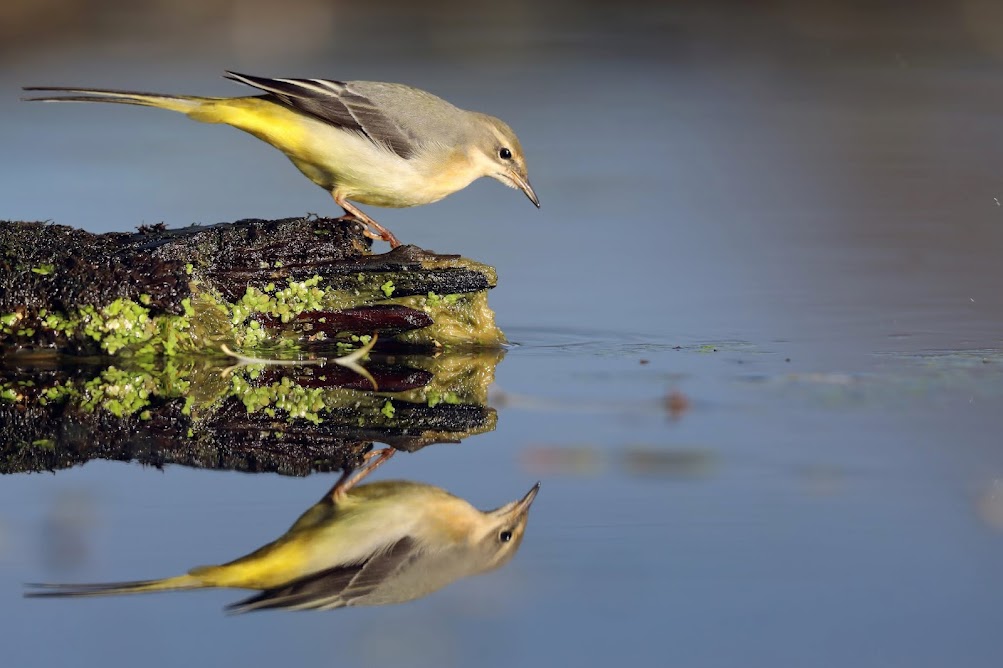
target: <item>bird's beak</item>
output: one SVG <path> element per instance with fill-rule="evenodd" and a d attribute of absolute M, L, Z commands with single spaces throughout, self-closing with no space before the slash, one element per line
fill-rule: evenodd
<path fill-rule="evenodd" d="M 514 514 L 519 515 L 527 513 L 540 488 L 541 484 L 537 482 L 522 499 L 517 502 L 513 508 Z"/>
<path fill-rule="evenodd" d="M 509 171 L 508 175 L 512 180 L 526 195 L 534 205 L 538 208 L 540 207 L 539 199 L 529 182 L 527 178 L 514 171 Z"/>

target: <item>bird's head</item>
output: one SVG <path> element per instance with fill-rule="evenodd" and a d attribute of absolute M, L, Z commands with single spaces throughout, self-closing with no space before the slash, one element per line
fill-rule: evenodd
<path fill-rule="evenodd" d="M 495 179 L 510 187 L 520 189 L 536 207 L 540 207 L 540 202 L 529 182 L 525 156 L 520 142 L 513 130 L 504 122 L 494 117 L 474 112 L 480 127 L 476 143 L 477 159 L 482 166 L 485 175 Z"/>

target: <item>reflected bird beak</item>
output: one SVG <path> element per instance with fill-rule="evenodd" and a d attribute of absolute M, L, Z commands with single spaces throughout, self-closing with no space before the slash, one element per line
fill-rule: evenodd
<path fill-rule="evenodd" d="M 540 488 L 541 484 L 538 481 L 521 500 L 516 505 L 513 510 L 517 514 L 522 514 L 528 511 Z"/>

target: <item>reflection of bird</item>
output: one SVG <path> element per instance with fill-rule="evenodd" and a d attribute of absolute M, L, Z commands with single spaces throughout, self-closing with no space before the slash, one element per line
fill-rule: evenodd
<path fill-rule="evenodd" d="M 28 597 L 75 597 L 217 587 L 257 589 L 262 592 L 227 608 L 235 613 L 267 608 L 328 609 L 357 605 L 382 605 L 408 601 L 428 594 L 460 578 L 495 569 L 510 560 L 522 541 L 530 506 L 540 486 L 534 486 L 522 499 L 485 513 L 437 487 L 405 480 L 354 485 L 389 457 L 393 450 L 383 450 L 353 477 L 346 473 L 323 499 L 305 512 L 283 536 L 251 553 L 226 564 L 194 568 L 185 575 L 156 580 L 78 585 L 34 585 Z"/>
<path fill-rule="evenodd" d="M 515 133 L 501 120 L 484 114 L 463 110 L 425 91 L 401 84 L 358 81 L 343 82 L 314 79 L 272 79 L 227 72 L 227 77 L 266 92 L 260 96 L 225 98 L 162 95 L 127 91 L 58 87 L 27 87 L 23 90 L 68 92 L 75 95 L 30 98 L 34 100 L 108 102 L 155 107 L 180 112 L 201 122 L 227 124 L 249 133 L 281 150 L 310 180 L 330 192 L 348 216 L 369 228 L 366 235 L 400 245 L 395 236 L 358 209 L 351 201 L 386 207 L 407 207 L 435 202 L 486 175 L 523 191 L 537 207 L 538 200 L 528 180 L 524 154 Z"/>

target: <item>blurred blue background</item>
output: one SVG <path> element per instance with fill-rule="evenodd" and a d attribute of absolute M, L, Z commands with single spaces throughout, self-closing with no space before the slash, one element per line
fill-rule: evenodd
<path fill-rule="evenodd" d="M 378 474 L 438 484 L 486 509 L 519 496 L 539 477 L 543 482 L 524 545 L 508 567 L 404 606 L 317 614 L 264 613 L 229 619 L 218 611 L 237 591 L 78 601 L 22 601 L 22 581 L 100 581 L 161 576 L 235 557 L 279 534 L 332 483 L 326 475 L 299 479 L 98 463 L 52 475 L 9 476 L 0 481 L 0 605 L 5 665 L 320 665 L 495 666 L 632 662 L 704 666 L 999 666 L 1003 658 L 1003 449 L 1003 354 L 1003 180 L 1003 5 L 985 0 L 922 3 L 770 2 L 461 2 L 181 1 L 132 3 L 17 0 L 0 5 L 0 218 L 57 222 L 96 231 L 338 212 L 329 195 L 307 181 L 277 151 L 232 129 L 195 124 L 176 114 L 126 107 L 19 103 L 21 85 L 75 85 L 210 95 L 247 94 L 219 77 L 225 68 L 263 75 L 400 81 L 506 120 L 520 135 L 542 208 L 537 212 L 521 195 L 486 180 L 427 208 L 368 211 L 406 242 L 496 265 L 500 279 L 490 301 L 514 346 L 497 370 L 498 429 L 457 446 L 439 445 L 396 459 Z"/>

